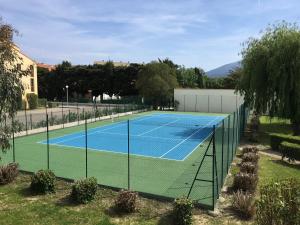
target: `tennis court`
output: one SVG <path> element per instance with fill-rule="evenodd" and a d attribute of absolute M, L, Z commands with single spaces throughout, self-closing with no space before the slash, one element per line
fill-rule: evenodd
<path fill-rule="evenodd" d="M 95 177 L 100 185 L 112 187 L 129 189 L 154 196 L 171 199 L 181 196 L 187 196 L 191 189 L 190 198 L 196 201 L 201 205 L 212 208 L 215 202 L 234 155 L 240 132 L 239 128 L 244 118 L 239 116 L 242 110 L 230 114 L 195 113 L 154 111 L 140 112 L 121 116 L 115 115 L 112 119 L 98 120 L 92 117 L 85 125 L 82 120 L 78 125 L 52 130 L 50 126 L 48 131 L 44 130 L 43 132 L 14 138 L 12 142 L 13 149 L 5 154 L 0 153 L 1 163 L 18 162 L 21 170 L 35 172 L 41 169 L 51 169 L 56 176 L 71 179 L 80 179 L 86 177 Z M 211 156 L 215 155 L 215 159 Z"/>
<path fill-rule="evenodd" d="M 135 118 L 129 121 L 114 122 L 111 124 L 90 129 L 87 131 L 88 147 L 89 150 L 128 154 L 128 141 L 130 146 L 130 154 L 141 156 L 172 160 L 184 160 L 211 134 L 214 126 L 224 119 L 224 116 L 206 116 L 179 114 L 160 114 L 156 113 Z M 76 132 L 70 134 L 50 139 L 48 144 L 63 147 L 68 147 L 72 148 L 85 149 L 85 139 L 81 138 L 86 134 L 83 132 Z M 154 147 L 148 144 L 150 142 L 159 143 Z M 42 140 L 40 144 L 47 144 L 47 140 Z"/>

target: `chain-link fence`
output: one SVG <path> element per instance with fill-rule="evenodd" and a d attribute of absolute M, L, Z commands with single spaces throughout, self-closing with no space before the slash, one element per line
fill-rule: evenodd
<path fill-rule="evenodd" d="M 232 114 L 220 116 L 212 115 L 200 115 L 179 114 L 175 112 L 148 112 L 144 106 L 138 105 L 116 105 L 112 108 L 92 105 L 88 111 L 86 105 L 81 108 L 79 104 L 74 106 L 63 103 L 58 103 L 52 108 L 47 108 L 43 126 L 31 130 L 31 120 L 27 121 L 27 130 L 23 131 L 23 135 L 15 134 L 12 140 L 12 150 L 2 156 L 2 163 L 11 162 L 19 162 L 21 170 L 35 172 L 40 169 L 51 169 L 59 177 L 71 179 L 78 179 L 84 177 L 96 177 L 99 184 L 111 187 L 131 189 L 138 192 L 163 198 L 172 199 L 182 196 L 188 196 L 201 206 L 213 208 L 218 197 L 236 151 L 241 136 L 244 130 L 247 117 L 246 109 L 243 104 Z M 26 111 L 25 119 L 30 115 L 30 111 Z M 58 108 L 60 111 L 51 111 Z"/>

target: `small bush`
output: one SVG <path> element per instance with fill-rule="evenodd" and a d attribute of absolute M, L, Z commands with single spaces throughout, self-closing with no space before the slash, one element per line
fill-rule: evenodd
<path fill-rule="evenodd" d="M 255 212 L 255 206 L 252 194 L 245 192 L 239 190 L 233 194 L 232 202 L 232 206 L 235 211 L 239 213 L 239 216 L 243 218 L 248 219 L 252 218 Z"/>
<path fill-rule="evenodd" d="M 96 178 L 92 177 L 90 178 L 88 178 L 81 180 L 76 181 L 72 186 L 71 197 L 73 200 L 74 201 L 81 204 L 81 203 L 85 204 L 93 200 L 95 196 L 97 191 L 97 187 L 98 187 Z"/>
<path fill-rule="evenodd" d="M 289 160 L 300 160 L 300 146 L 299 144 L 291 143 L 285 141 L 281 143 L 279 147 L 280 150 L 282 155 L 282 159 L 284 159 L 286 156 Z"/>
<path fill-rule="evenodd" d="M 242 158 L 242 162 L 248 162 L 257 163 L 259 158 L 259 155 L 251 152 L 243 154 Z"/>
<path fill-rule="evenodd" d="M 255 191 L 258 179 L 257 174 L 245 173 L 240 172 L 234 176 L 233 185 L 233 189 L 235 190 L 239 190 L 253 192 Z"/>
<path fill-rule="evenodd" d="M 26 95 L 29 106 L 29 109 L 36 109 L 38 104 L 38 97 L 37 95 L 32 93 L 29 93 Z"/>
<path fill-rule="evenodd" d="M 43 194 L 47 193 L 51 193 L 55 192 L 55 178 L 56 180 L 54 173 L 50 170 L 40 170 L 32 176 L 30 188 L 34 193 L 39 193 Z"/>
<path fill-rule="evenodd" d="M 41 107 L 45 107 L 47 103 L 47 99 L 45 98 L 38 98 L 38 106 Z"/>
<path fill-rule="evenodd" d="M 272 181 L 262 186 L 259 191 L 260 195 L 259 199 L 256 203 L 256 223 L 259 225 L 276 224 L 285 225 L 296 224 L 300 224 L 300 184 L 299 180 L 293 179 L 288 179 L 280 181 Z"/>
<path fill-rule="evenodd" d="M 14 163 L 10 163 L 7 165 L 1 166 L 0 169 L 0 183 L 1 185 L 10 183 L 11 182 L 16 178 L 19 172 L 18 167 L 19 167 L 18 164 Z"/>
<path fill-rule="evenodd" d="M 177 199 L 176 199 L 174 203 L 174 207 L 173 211 L 174 215 L 174 223 L 177 225 L 191 225 L 192 223 L 192 214 L 193 204 L 191 200 L 186 198 L 187 197 L 182 197 Z"/>
<path fill-rule="evenodd" d="M 138 195 L 136 192 L 125 190 L 121 190 L 119 193 L 115 202 L 115 206 L 118 211 L 128 213 L 134 212 L 136 209 L 136 204 Z"/>
<path fill-rule="evenodd" d="M 275 134 L 271 134 L 270 137 L 270 143 L 272 150 L 276 151 L 280 151 L 279 147 L 281 143 L 281 142 L 286 141 L 291 143 L 300 144 L 300 136 L 295 136 L 283 134 L 279 134 L 277 133 Z"/>
<path fill-rule="evenodd" d="M 250 153 L 257 153 L 258 152 L 258 148 L 255 146 L 245 146 L 242 150 L 242 154 L 248 153 L 252 152 Z"/>
<path fill-rule="evenodd" d="M 240 165 L 240 172 L 245 173 L 247 173 L 256 174 L 258 169 L 258 165 L 256 163 L 248 162 L 242 162 Z"/>

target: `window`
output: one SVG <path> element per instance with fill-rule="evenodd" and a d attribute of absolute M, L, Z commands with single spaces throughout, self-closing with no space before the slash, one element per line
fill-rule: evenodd
<path fill-rule="evenodd" d="M 30 65 L 30 76 L 33 77 L 34 77 L 34 69 L 33 65 Z"/>
<path fill-rule="evenodd" d="M 34 84 L 34 79 L 30 79 L 31 92 L 34 92 L 35 91 Z"/>

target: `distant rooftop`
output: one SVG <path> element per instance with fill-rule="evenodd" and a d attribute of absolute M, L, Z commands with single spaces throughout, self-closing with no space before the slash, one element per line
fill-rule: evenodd
<path fill-rule="evenodd" d="M 111 61 L 114 65 L 115 66 L 129 66 L 130 64 L 129 60 L 128 62 L 116 61 Z M 95 61 L 94 64 L 101 65 L 103 65 L 107 63 L 108 62 L 110 61 L 101 60 L 99 61 Z"/>
<path fill-rule="evenodd" d="M 37 67 L 47 69 L 49 71 L 51 71 L 55 69 L 56 67 L 57 66 L 43 63 L 39 63 L 38 62 Z"/>

